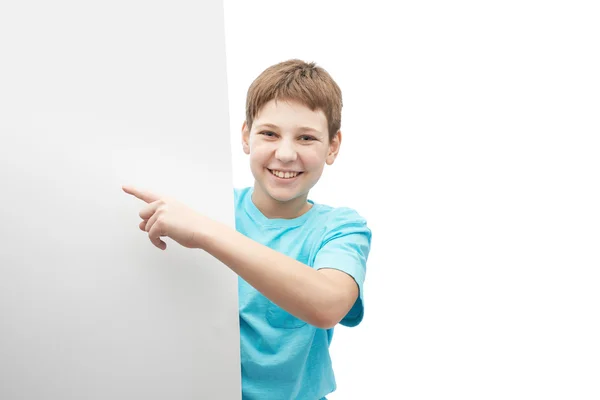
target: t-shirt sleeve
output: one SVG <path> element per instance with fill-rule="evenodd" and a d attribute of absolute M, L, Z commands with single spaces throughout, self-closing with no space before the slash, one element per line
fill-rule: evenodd
<path fill-rule="evenodd" d="M 355 211 L 347 208 L 337 208 L 328 224 L 324 239 L 319 250 L 316 255 L 314 266 L 315 269 L 329 268 L 343 271 L 352 277 L 358 285 L 359 295 L 353 307 L 339 323 L 345 326 L 352 327 L 357 325 L 362 321 L 364 313 L 364 303 L 363 299 L 364 293 L 363 286 L 365 279 L 367 258 L 369 254 L 371 242 L 371 231 L 367 226 L 366 220 Z"/>

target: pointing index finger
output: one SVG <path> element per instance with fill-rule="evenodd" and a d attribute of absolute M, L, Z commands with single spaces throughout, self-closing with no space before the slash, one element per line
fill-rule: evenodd
<path fill-rule="evenodd" d="M 122 188 L 124 192 L 134 196 L 141 200 L 145 201 L 147 203 L 151 203 L 157 200 L 158 200 L 158 196 L 152 193 L 145 191 L 140 190 L 131 186 L 125 185 Z"/>

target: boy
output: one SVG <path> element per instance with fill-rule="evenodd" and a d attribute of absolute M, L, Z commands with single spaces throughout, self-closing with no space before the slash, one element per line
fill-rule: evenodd
<path fill-rule="evenodd" d="M 341 142 L 341 91 L 327 72 L 313 63 L 291 60 L 268 67 L 251 85 L 247 93 L 246 118 L 242 127 L 242 146 L 249 159 L 255 182 L 253 187 L 235 190 L 235 230 L 207 218 L 173 199 L 163 198 L 127 186 L 123 190 L 149 203 L 140 213 L 140 227 L 157 247 L 164 250 L 167 246 L 159 237 L 166 236 L 189 248 L 201 248 L 220 260 L 239 276 L 239 306 L 241 338 L 241 363 L 243 400 L 323 399 L 336 388 L 329 352 L 334 325 L 356 326 L 363 318 L 362 290 L 372 234 L 363 218 L 351 209 L 325 206 L 308 199 L 309 190 L 318 182 L 325 164 L 331 165 L 337 157 Z"/>

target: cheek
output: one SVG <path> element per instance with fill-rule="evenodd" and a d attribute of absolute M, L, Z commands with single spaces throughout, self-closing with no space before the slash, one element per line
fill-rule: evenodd
<path fill-rule="evenodd" d="M 250 160 L 255 163 L 260 162 L 265 162 L 269 157 L 271 150 L 266 146 L 262 143 L 252 143 L 250 146 Z"/>
<path fill-rule="evenodd" d="M 299 154 L 301 159 L 304 166 L 308 169 L 317 169 L 323 166 L 325 160 L 326 154 L 324 154 L 320 151 L 312 150 L 301 152 Z"/>

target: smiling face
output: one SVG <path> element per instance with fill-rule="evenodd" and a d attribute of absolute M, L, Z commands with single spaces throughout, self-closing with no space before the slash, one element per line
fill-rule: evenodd
<path fill-rule="evenodd" d="M 244 152 L 250 155 L 250 167 L 255 180 L 253 202 L 267 217 L 293 218 L 306 212 L 310 207 L 307 201 L 309 191 L 318 181 L 323 171 L 324 166 L 333 164 L 339 150 L 341 135 L 340 131 L 329 141 L 328 123 L 324 113 L 320 110 L 313 111 L 302 104 L 295 101 L 271 100 L 265 104 L 253 120 L 251 130 L 245 122 L 242 129 L 242 141 Z"/>

